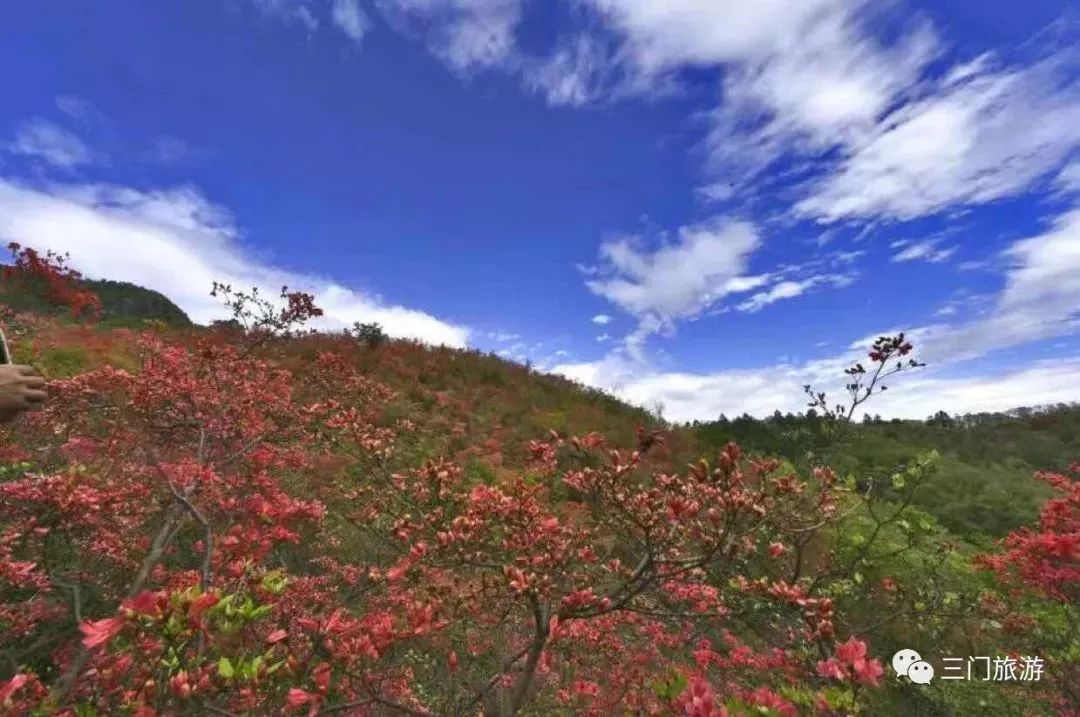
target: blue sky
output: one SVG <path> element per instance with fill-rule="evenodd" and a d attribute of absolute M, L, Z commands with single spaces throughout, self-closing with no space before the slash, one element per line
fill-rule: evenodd
<path fill-rule="evenodd" d="M 284 283 L 315 291 L 332 327 L 376 319 L 390 334 L 488 350 L 596 385 L 679 420 L 800 409 L 802 383 L 829 384 L 868 338 L 890 329 L 911 331 L 931 367 L 870 409 L 885 415 L 921 416 L 1080 399 L 1080 67 L 1078 19 L 1054 2 L 871 3 L 867 0 L 724 2 L 717 0 L 238 0 L 154 3 L 119 0 L 109 3 L 18 3 L 0 11 L 0 66 L 5 67 L 0 110 L 0 236 L 66 252 L 89 275 L 133 281 L 162 290 L 200 321 L 218 315 L 207 289 L 214 279 L 274 289 Z"/>

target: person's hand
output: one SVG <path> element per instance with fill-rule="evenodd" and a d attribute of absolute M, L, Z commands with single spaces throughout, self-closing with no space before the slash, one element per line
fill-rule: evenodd
<path fill-rule="evenodd" d="M 23 365 L 2 364 L 0 368 L 0 422 L 7 422 L 12 420 L 22 412 L 40 406 L 46 398 L 46 382 L 33 368 Z"/>

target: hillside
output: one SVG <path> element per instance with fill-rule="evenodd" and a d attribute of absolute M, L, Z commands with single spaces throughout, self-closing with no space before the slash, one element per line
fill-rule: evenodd
<path fill-rule="evenodd" d="M 1080 406 L 1059 406 L 1038 410 L 1022 408 L 1008 413 L 950 416 L 943 412 L 926 420 L 867 420 L 841 435 L 829 432 L 826 422 L 814 417 L 776 414 L 762 420 L 746 416 L 679 427 L 666 426 L 648 411 L 622 402 L 609 394 L 478 351 L 431 347 L 407 341 L 389 341 L 371 347 L 360 341 L 357 352 L 357 368 L 395 390 L 397 397 L 392 413 L 423 418 L 431 429 L 424 452 L 449 454 L 478 470 L 523 465 L 527 441 L 546 437 L 551 430 L 567 436 L 596 431 L 623 445 L 633 441 L 637 426 L 666 427 L 668 439 L 662 453 L 674 468 L 733 441 L 755 452 L 788 460 L 805 470 L 823 461 L 845 476 L 850 474 L 863 486 L 875 478 L 884 497 L 890 495 L 886 479 L 921 453 L 934 448 L 943 456 L 936 473 L 914 500 L 958 536 L 982 542 L 1033 521 L 1048 491 L 1029 477 L 1037 470 L 1064 470 L 1080 451 Z M 55 375 L 71 375 L 117 358 L 92 347 L 109 345 L 122 352 L 125 341 L 103 329 L 146 319 L 162 320 L 170 327 L 164 335 L 188 345 L 205 329 L 174 330 L 191 325 L 184 313 L 158 292 L 120 282 L 85 282 L 102 299 L 104 322 L 100 331 L 66 323 L 49 324 L 36 339 L 49 347 L 40 350 L 40 364 Z M 13 308 L 30 308 L 52 316 L 61 310 L 39 297 L 14 302 Z M 296 371 L 311 357 L 311 351 L 291 357 Z"/>
<path fill-rule="evenodd" d="M 665 455 L 675 454 L 674 467 L 733 441 L 756 452 L 789 460 L 805 469 L 821 461 L 864 484 L 873 477 L 887 496 L 887 478 L 925 450 L 935 449 L 943 456 L 937 472 L 914 500 L 956 534 L 974 540 L 999 537 L 1033 520 L 1048 491 L 1029 477 L 1037 470 L 1064 470 L 1080 452 L 1080 406 L 1061 406 L 1038 410 L 1023 408 L 1008 413 L 952 416 L 943 412 L 926 420 L 872 420 L 855 425 L 843 435 L 829 434 L 823 421 L 804 416 L 743 417 L 670 430 Z M 359 351 L 358 366 L 399 393 L 399 414 L 428 416 L 438 448 L 475 466 L 485 450 L 489 461 L 521 466 L 527 441 L 545 436 L 551 431 L 572 435 L 597 431 L 622 444 L 632 442 L 636 426 L 660 427 L 660 422 L 647 411 L 629 405 L 605 393 L 481 352 L 429 347 L 406 341 L 392 341 Z M 191 326 L 183 312 L 158 292 L 120 282 L 86 282 L 102 300 L 105 325 L 150 319 L 162 320 L 173 327 Z M 54 341 L 57 347 L 42 356 L 47 365 L 57 360 L 67 373 L 88 367 L 79 358 L 80 348 L 61 332 Z"/>
<path fill-rule="evenodd" d="M 658 427 L 659 421 L 645 410 L 624 403 L 603 392 L 581 386 L 561 377 L 539 373 L 522 365 L 479 351 L 426 346 L 411 341 L 389 340 L 375 347 L 351 340 L 355 368 L 395 392 L 386 412 L 393 417 L 406 417 L 426 427 L 423 453 L 448 455 L 468 461 L 483 454 L 487 464 L 520 466 L 525 462 L 527 441 L 546 438 L 553 430 L 565 435 L 597 431 L 622 444 L 633 442 L 637 426 Z M 70 377 L 104 364 L 134 368 L 137 364 L 137 348 L 128 329 L 105 325 L 95 327 L 43 317 L 23 339 L 12 341 L 12 351 L 18 361 L 31 361 L 51 377 Z M 342 340 L 333 336 L 281 346 L 276 362 L 300 373 L 312 364 L 320 350 Z M 164 326 L 154 329 L 158 337 L 187 347 L 216 332 L 203 327 L 177 328 Z M 671 444 L 680 450 L 691 435 L 680 435 Z"/>
<path fill-rule="evenodd" d="M 334 335 L 301 330 L 319 311 L 309 295 L 288 294 L 285 309 L 235 293 L 236 322 L 207 327 L 144 323 L 137 329 L 22 308 L 3 312 L 15 359 L 37 366 L 52 382 L 46 407 L 0 429 L 0 650 L 0 711 L 87 714 L 601 715 L 629 711 L 654 715 L 941 714 L 1042 714 L 1058 705 L 1076 669 L 1075 582 L 1059 561 L 1071 559 L 1072 503 L 1063 498 L 1035 532 L 1014 534 L 1003 554 L 991 539 L 1038 520 L 1037 509 L 1053 489 L 1030 479 L 1033 469 L 1057 469 L 1053 490 L 1069 494 L 1068 460 L 1078 447 L 1079 409 L 849 424 L 807 414 L 672 427 L 601 392 L 479 352 L 375 339 L 372 327 Z M 1043 684 L 975 682 L 928 691 L 886 675 L 889 654 L 915 648 L 935 660 L 943 654 L 1039 654 L 1057 675 Z M 51 297 L 88 302 L 74 284 L 51 276 Z"/>
<path fill-rule="evenodd" d="M 172 326 L 180 327 L 191 326 L 192 322 L 183 310 L 161 293 L 132 283 L 108 280 L 84 280 L 83 285 L 99 298 L 101 303 L 100 320 L 107 325 L 120 326 L 140 326 L 145 321 L 160 321 Z M 64 305 L 52 300 L 42 282 L 31 279 L 22 279 L 0 282 L 0 302 L 13 310 L 55 315 L 66 313 L 67 309 Z"/>
<path fill-rule="evenodd" d="M 132 283 L 107 280 L 86 281 L 86 287 L 101 299 L 103 311 L 102 319 L 107 322 L 137 322 L 145 320 L 162 321 L 172 326 L 190 326 L 192 322 L 183 310 L 161 293 Z"/>
<path fill-rule="evenodd" d="M 747 417 L 696 424 L 692 430 L 703 445 L 717 447 L 731 440 L 766 454 L 781 456 L 805 466 L 814 460 L 823 460 L 841 473 L 854 475 L 864 486 L 874 477 L 883 495 L 889 496 L 888 478 L 920 452 L 932 449 L 942 454 L 939 470 L 914 500 L 956 534 L 970 538 L 999 537 L 1035 519 L 1039 504 L 1048 496 L 1045 487 L 1029 480 L 1036 470 L 1064 470 L 1080 453 L 1080 406 L 1060 405 L 1039 410 L 1021 409 L 1007 413 L 950 416 L 943 412 L 926 420 L 870 420 L 853 426 L 841 435 L 830 434 L 821 419 L 779 414 L 761 421 Z"/>

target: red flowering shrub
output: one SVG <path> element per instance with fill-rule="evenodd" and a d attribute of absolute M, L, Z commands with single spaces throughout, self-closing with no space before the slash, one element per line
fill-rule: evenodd
<path fill-rule="evenodd" d="M 1063 715 L 1080 715 L 1080 645 L 1080 532 L 1080 463 L 1073 463 L 1067 473 L 1038 473 L 1035 477 L 1051 486 L 1056 494 L 1042 505 L 1037 526 L 1014 531 L 1000 542 L 1004 552 L 978 556 L 975 564 L 993 572 L 1000 581 L 999 589 L 984 596 L 980 607 L 989 624 L 998 628 L 1005 644 L 1018 654 L 1033 655 L 1044 660 L 1049 679 L 1035 693 Z"/>
<path fill-rule="evenodd" d="M 13 263 L 2 268 L 5 281 L 16 281 L 23 287 L 28 283 L 40 283 L 48 299 L 58 304 L 69 307 L 73 316 L 93 318 L 100 314 L 101 306 L 99 298 L 91 291 L 85 289 L 80 286 L 81 274 L 66 265 L 67 257 L 50 251 L 43 255 L 31 248 L 23 247 L 13 242 L 7 245 L 12 254 Z"/>
<path fill-rule="evenodd" d="M 610 449 L 598 434 L 531 441 L 528 467 L 486 480 L 445 459 L 409 464 L 397 450 L 414 439 L 415 426 L 385 414 L 393 392 L 358 371 L 355 341 L 302 334 L 298 327 L 320 313 L 310 296 L 283 290 L 279 304 L 220 287 L 241 331 L 203 332 L 182 347 L 148 331 L 138 338 L 138 368 L 101 367 L 50 384 L 50 405 L 0 434 L 5 465 L 0 490 L 0 709 L 18 714 L 37 709 L 68 714 L 421 714 L 618 713 L 713 715 L 765 710 L 781 715 L 857 709 L 859 692 L 877 686 L 883 670 L 862 639 L 838 637 L 836 602 L 821 590 L 832 579 L 849 577 L 851 567 L 817 560 L 829 569 L 811 580 L 804 554 L 840 520 L 853 495 L 825 468 L 804 479 L 775 461 L 747 458 L 735 444 L 681 471 L 659 470 L 648 458 L 666 442 L 662 434 L 640 430 L 633 450 Z M 303 371 L 287 370 L 276 350 L 285 336 L 311 356 Z"/>

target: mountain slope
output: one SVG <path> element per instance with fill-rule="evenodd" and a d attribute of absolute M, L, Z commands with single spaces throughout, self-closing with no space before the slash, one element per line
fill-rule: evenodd
<path fill-rule="evenodd" d="M 167 297 L 159 292 L 128 282 L 105 280 L 83 280 L 82 286 L 97 295 L 101 302 L 101 320 L 107 324 L 137 326 L 147 320 L 160 321 L 175 327 L 191 326 L 192 322 L 185 312 Z M 68 313 L 68 307 L 50 299 L 42 281 L 36 277 L 10 276 L 0 283 L 0 302 L 13 310 L 53 315 Z"/>
<path fill-rule="evenodd" d="M 644 409 L 627 404 L 603 392 L 478 351 L 432 347 L 408 341 L 388 341 L 373 346 L 358 340 L 354 356 L 359 368 L 396 391 L 393 414 L 424 425 L 423 438 L 414 448 L 425 457 L 450 456 L 482 474 L 506 472 L 525 465 L 528 440 L 545 439 L 552 430 L 562 435 L 599 432 L 620 446 L 633 444 L 637 427 L 666 428 L 666 444 L 652 459 L 674 470 L 733 441 L 756 453 L 783 458 L 803 469 L 825 463 L 889 498 L 889 477 L 930 448 L 943 454 L 937 475 L 917 495 L 916 502 L 957 535 L 980 541 L 1003 534 L 1033 520 L 1047 489 L 1029 478 L 1035 470 L 1063 469 L 1080 454 L 1080 407 L 1063 405 L 1043 410 L 1021 409 L 1009 413 L 951 417 L 943 412 L 925 421 L 869 420 L 838 434 L 827 429 L 826 422 L 813 416 L 776 415 L 761 420 L 748 417 L 670 428 Z M 102 300 L 105 321 L 96 328 L 46 320 L 33 332 L 34 349 L 14 345 L 16 356 L 32 356 L 48 374 L 71 375 L 101 363 L 136 366 L 136 347 L 128 337 L 112 327 L 140 325 L 148 318 L 164 322 L 167 334 L 188 346 L 210 329 L 193 326 L 187 316 L 162 294 L 126 282 L 85 282 Z M 59 311 L 37 294 L 0 286 L 0 303 L 50 316 Z M 319 352 L 319 340 L 305 340 L 282 347 L 290 369 L 303 371 Z"/>

